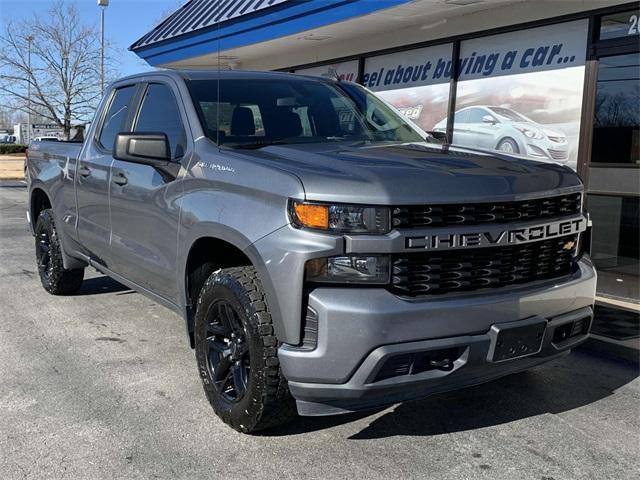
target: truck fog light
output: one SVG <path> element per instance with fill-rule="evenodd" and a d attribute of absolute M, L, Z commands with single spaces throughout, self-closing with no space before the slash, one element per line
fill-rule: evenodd
<path fill-rule="evenodd" d="M 365 256 L 343 256 L 319 258 L 308 261 L 305 266 L 306 280 L 310 282 L 335 283 L 362 284 L 388 284 L 390 275 L 390 258 L 387 256 L 380 256 L 369 255 Z"/>

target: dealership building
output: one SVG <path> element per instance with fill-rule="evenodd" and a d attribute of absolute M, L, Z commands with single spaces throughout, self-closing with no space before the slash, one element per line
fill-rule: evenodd
<path fill-rule="evenodd" d="M 132 50 L 152 66 L 171 68 L 225 68 L 259 70 L 279 70 L 314 75 L 334 76 L 362 84 L 376 92 L 424 130 L 446 138 L 453 144 L 506 152 L 543 161 L 563 164 L 578 171 L 587 188 L 586 202 L 594 223 L 592 252 L 599 271 L 598 295 L 602 302 L 634 308 L 640 305 L 639 271 L 640 165 L 640 35 L 639 4 L 605 0 L 247 0 L 191 0 L 131 46 Z"/>

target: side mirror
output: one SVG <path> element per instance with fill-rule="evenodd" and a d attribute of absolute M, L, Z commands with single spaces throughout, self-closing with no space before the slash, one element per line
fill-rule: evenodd
<path fill-rule="evenodd" d="M 166 166 L 171 159 L 169 143 L 166 134 L 162 133 L 119 133 L 116 137 L 114 144 L 114 158 L 120 160 L 149 165 L 154 166 Z"/>
<path fill-rule="evenodd" d="M 484 123 L 488 123 L 494 125 L 497 123 L 497 122 L 494 117 L 493 117 L 490 115 L 484 115 L 482 118 L 482 122 Z"/>
<path fill-rule="evenodd" d="M 437 140 L 441 142 L 446 143 L 447 139 L 446 132 L 442 131 L 428 131 L 427 133 L 429 134 Z"/>

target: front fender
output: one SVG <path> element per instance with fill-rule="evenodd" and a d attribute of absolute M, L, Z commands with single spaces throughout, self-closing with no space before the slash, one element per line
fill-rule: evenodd
<path fill-rule="evenodd" d="M 178 261 L 177 290 L 180 294 L 180 304 L 184 318 L 187 323 L 187 331 L 191 330 L 189 323 L 191 321 L 188 309 L 187 270 L 188 254 L 197 241 L 204 238 L 210 238 L 223 241 L 236 247 L 245 254 L 256 269 L 259 278 L 264 288 L 268 304 L 273 317 L 274 326 L 277 336 L 284 335 L 285 330 L 282 321 L 282 317 L 275 291 L 274 285 L 262 258 L 250 239 L 238 231 L 225 225 L 213 222 L 200 222 L 189 230 L 189 234 L 180 240 Z"/>

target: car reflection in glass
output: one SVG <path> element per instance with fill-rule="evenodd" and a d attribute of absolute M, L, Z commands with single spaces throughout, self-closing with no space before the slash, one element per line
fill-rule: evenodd
<path fill-rule="evenodd" d="M 560 163 L 566 163 L 568 159 L 568 145 L 566 136 L 563 132 L 549 129 L 542 125 L 513 110 L 507 108 L 491 106 L 475 106 L 463 108 L 455 113 L 453 143 L 457 145 L 500 151 L 510 154 L 517 154 L 537 159 L 548 160 Z M 446 132 L 446 118 L 436 124 L 432 130 L 438 132 Z"/>

